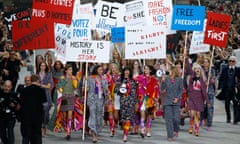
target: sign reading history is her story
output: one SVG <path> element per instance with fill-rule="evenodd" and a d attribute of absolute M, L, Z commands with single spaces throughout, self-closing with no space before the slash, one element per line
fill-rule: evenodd
<path fill-rule="evenodd" d="M 205 7 L 203 6 L 197 6 L 179 5 L 174 5 L 172 20 L 172 24 L 171 26 L 173 30 L 187 30 L 198 31 L 202 31 L 203 29 L 204 23 L 205 11 Z"/>
<path fill-rule="evenodd" d="M 128 59 L 145 59 L 166 58 L 166 31 L 168 31 L 164 28 L 160 28 L 156 26 L 127 26 L 125 29 L 125 35 L 126 33 L 125 40 L 125 46 L 126 44 L 125 53 L 125 58 Z"/>
<path fill-rule="evenodd" d="M 72 39 L 68 41 L 67 41 L 66 58 L 68 61 L 72 61 L 89 62 L 95 62 L 99 63 L 100 62 L 105 63 L 109 63 L 110 59 L 110 43 L 105 41 L 83 41 L 76 39 Z"/>
<path fill-rule="evenodd" d="M 229 15 L 221 14 L 210 12 L 208 12 L 207 17 L 208 17 L 207 22 L 204 39 L 204 43 L 210 44 L 216 46 L 218 46 L 224 48 L 226 47 L 228 35 L 229 26 L 230 24 L 231 18 Z"/>

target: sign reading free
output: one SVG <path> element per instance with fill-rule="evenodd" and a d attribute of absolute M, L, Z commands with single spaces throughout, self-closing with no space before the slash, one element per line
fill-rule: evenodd
<path fill-rule="evenodd" d="M 203 29 L 204 23 L 205 11 L 205 7 L 203 6 L 193 6 L 179 5 L 175 5 L 173 10 L 172 25 L 172 30 L 183 30 L 198 31 L 202 31 Z"/>

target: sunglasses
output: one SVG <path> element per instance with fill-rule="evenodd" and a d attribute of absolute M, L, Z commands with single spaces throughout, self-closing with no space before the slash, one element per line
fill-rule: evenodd
<path fill-rule="evenodd" d="M 229 60 L 229 62 L 233 62 L 234 64 L 235 60 Z"/>

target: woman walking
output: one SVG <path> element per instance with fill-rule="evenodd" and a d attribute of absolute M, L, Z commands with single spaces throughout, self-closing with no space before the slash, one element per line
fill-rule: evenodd
<path fill-rule="evenodd" d="M 164 104 L 164 112 L 166 124 L 168 141 L 172 141 L 173 139 L 173 135 L 178 136 L 180 120 L 180 100 L 182 95 L 183 87 L 183 83 L 182 79 L 178 76 L 178 72 L 176 67 L 171 67 L 169 72 L 169 76 L 164 79 L 163 80 L 161 86 L 161 90 L 166 92 L 165 100 L 163 106 Z"/>
<path fill-rule="evenodd" d="M 87 102 L 89 109 L 90 114 L 89 118 L 88 125 L 93 135 L 93 140 L 92 138 L 93 143 L 96 143 L 98 141 L 98 137 L 97 136 L 101 131 L 103 127 L 103 118 L 102 113 L 103 115 L 104 98 L 109 94 L 108 89 L 107 81 L 102 77 L 103 70 L 102 66 L 98 65 L 94 67 L 92 74 L 89 78 L 88 81 L 88 95 Z"/>
<path fill-rule="evenodd" d="M 153 75 L 154 74 L 155 74 L 154 68 L 151 66 L 148 65 L 144 66 L 144 74 L 140 75 L 136 78 L 136 81 L 138 85 L 137 90 L 138 103 L 141 117 L 140 122 L 141 133 L 140 134 L 143 139 L 145 135 L 145 120 L 146 122 L 146 131 L 147 137 L 151 137 L 151 133 L 152 119 L 155 108 L 155 104 L 159 103 L 158 102 L 159 92 L 159 87 L 158 82 Z"/>
<path fill-rule="evenodd" d="M 58 124 L 58 120 L 60 124 L 61 122 L 61 127 L 65 130 L 66 136 L 65 138 L 68 140 L 71 138 L 71 132 L 73 129 L 76 130 L 75 127 L 79 127 L 79 124 L 74 124 L 77 120 L 74 119 L 74 116 L 77 117 L 77 115 L 74 115 L 75 99 L 75 95 L 77 95 L 77 81 L 76 77 L 71 73 L 73 73 L 72 66 L 68 64 L 68 65 L 65 66 L 64 72 L 64 76 L 61 77 L 59 83 L 57 84 L 57 88 L 62 96 L 61 102 L 60 105 L 60 113 L 57 113 L 57 120 L 56 124 Z M 58 100 L 58 105 L 59 103 L 59 98 Z"/>
<path fill-rule="evenodd" d="M 52 75 L 49 71 L 46 62 L 45 63 L 44 61 L 39 63 L 39 67 L 37 73 L 40 79 L 39 78 L 40 87 L 44 89 L 46 94 L 47 102 L 43 104 L 44 113 L 44 117 L 42 127 L 42 136 L 45 137 L 46 135 L 46 127 L 49 121 L 49 111 L 52 105 L 52 101 L 51 92 L 52 89 L 54 84 Z"/>
<path fill-rule="evenodd" d="M 120 107 L 121 121 L 123 129 L 123 141 L 126 142 L 128 141 L 128 133 L 131 123 L 131 121 L 134 115 L 135 109 L 135 104 L 137 103 L 136 92 L 136 84 L 134 80 L 132 78 L 132 72 L 130 68 L 124 68 L 122 74 L 121 73 L 121 78 L 117 81 L 115 89 L 115 93 L 117 93 L 120 97 Z"/>
<path fill-rule="evenodd" d="M 191 67 L 187 60 L 187 67 L 189 70 L 191 74 L 189 80 L 189 84 L 187 89 L 188 95 L 188 108 L 190 112 L 190 122 L 189 133 L 192 134 L 194 128 L 194 132 L 195 136 L 199 136 L 200 120 L 200 115 L 204 110 L 204 106 L 205 100 L 209 106 L 209 100 L 206 93 L 206 78 L 204 77 L 202 68 L 199 64 L 195 63 L 193 65 L 191 70 Z"/>

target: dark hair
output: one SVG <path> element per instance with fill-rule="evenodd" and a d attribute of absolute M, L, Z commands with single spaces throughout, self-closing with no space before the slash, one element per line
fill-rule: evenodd
<path fill-rule="evenodd" d="M 54 67 L 53 65 L 55 71 L 56 69 L 56 64 L 59 63 L 60 63 L 61 67 L 62 70 L 64 67 L 63 63 L 59 60 L 56 60 L 54 63 Z"/>
<path fill-rule="evenodd" d="M 180 64 L 182 69 L 183 65 L 183 62 L 180 60 L 176 60 L 175 63 L 175 65 Z"/>
<path fill-rule="evenodd" d="M 64 68 L 64 74 L 66 74 L 66 71 L 71 67 L 73 66 L 71 64 L 67 64 Z"/>
<path fill-rule="evenodd" d="M 39 76 L 35 74 L 34 73 L 31 77 L 31 82 L 37 82 L 39 80 Z"/>
<path fill-rule="evenodd" d="M 156 73 L 156 71 L 153 66 L 149 65 L 145 65 L 144 67 L 148 67 L 150 71 L 150 75 L 155 75 Z"/>
<path fill-rule="evenodd" d="M 132 69 L 130 67 L 126 67 L 122 70 L 121 75 L 121 81 L 125 80 L 124 79 L 124 73 L 127 69 L 130 73 L 129 76 L 130 79 L 132 79 L 133 75 Z"/>
<path fill-rule="evenodd" d="M 96 65 L 93 70 L 92 73 L 92 75 L 98 75 L 98 69 L 103 66 L 99 65 Z"/>
<path fill-rule="evenodd" d="M 41 64 L 45 64 L 46 66 L 45 72 L 47 73 L 48 71 L 49 73 L 49 69 L 47 63 L 45 61 L 41 61 L 43 62 L 40 62 L 37 70 L 37 75 L 40 71 Z"/>

